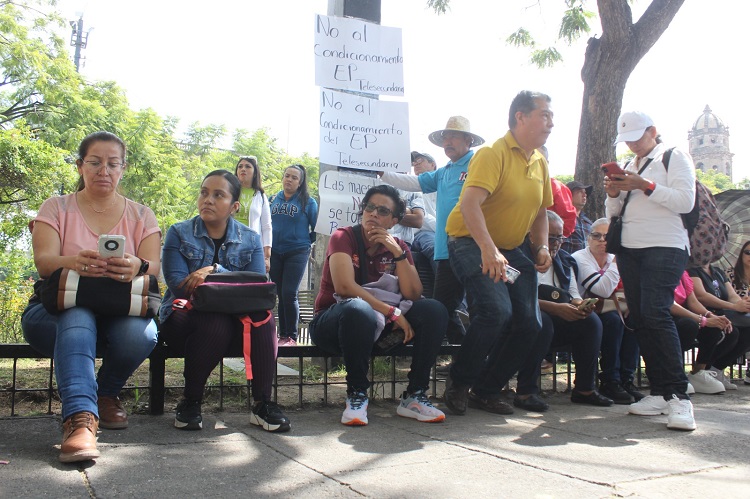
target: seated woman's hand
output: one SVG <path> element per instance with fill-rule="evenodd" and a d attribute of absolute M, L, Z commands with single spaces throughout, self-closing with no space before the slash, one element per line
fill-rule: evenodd
<path fill-rule="evenodd" d="M 741 299 L 733 304 L 732 308 L 736 311 L 740 313 L 746 313 L 750 312 L 750 301 L 744 300 Z"/>
<path fill-rule="evenodd" d="M 102 258 L 96 250 L 81 250 L 77 255 L 75 259 L 75 266 L 74 270 L 83 276 L 90 277 L 100 277 L 105 275 L 108 263 L 107 260 Z"/>
<path fill-rule="evenodd" d="M 125 282 L 130 282 L 137 274 L 140 268 L 140 259 L 133 255 L 126 253 L 123 258 L 113 257 L 106 259 L 106 271 L 103 275 L 115 280 Z"/>
<path fill-rule="evenodd" d="M 715 328 L 719 329 L 723 331 L 727 331 L 732 329 L 732 325 L 730 320 L 724 316 L 718 316 L 713 314 L 709 312 L 709 314 L 705 317 L 707 318 L 706 325 L 708 327 Z"/>
<path fill-rule="evenodd" d="M 205 281 L 205 277 L 213 272 L 213 266 L 206 266 L 195 271 L 191 273 L 179 284 L 179 288 L 183 289 L 188 297 L 191 294 L 197 286 L 201 284 Z"/>
<path fill-rule="evenodd" d="M 407 319 L 402 315 L 400 315 L 395 322 L 392 329 L 401 329 L 405 332 L 405 337 L 403 343 L 406 344 L 414 338 L 415 333 Z"/>
<path fill-rule="evenodd" d="M 555 315 L 556 315 L 566 321 L 570 322 L 585 319 L 589 314 L 590 316 L 591 311 L 587 311 L 579 310 L 576 305 L 569 303 L 562 303 L 555 307 Z"/>

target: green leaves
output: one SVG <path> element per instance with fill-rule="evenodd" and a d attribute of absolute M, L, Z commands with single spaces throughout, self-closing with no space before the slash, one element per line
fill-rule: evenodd
<path fill-rule="evenodd" d="M 540 68 L 549 67 L 562 60 L 561 54 L 553 46 L 548 48 L 534 51 L 531 54 L 531 60 L 533 64 Z"/>
<path fill-rule="evenodd" d="M 580 38 L 581 34 L 590 32 L 589 20 L 596 17 L 595 13 L 589 11 L 585 11 L 579 1 L 572 0 L 567 2 L 571 8 L 565 11 L 563 16 L 558 34 L 558 38 L 565 41 L 569 45 Z"/>
<path fill-rule="evenodd" d="M 519 28 L 516 32 L 512 33 L 506 40 L 507 44 L 517 47 L 527 47 L 532 48 L 535 46 L 535 42 L 529 31 L 524 28 Z"/>

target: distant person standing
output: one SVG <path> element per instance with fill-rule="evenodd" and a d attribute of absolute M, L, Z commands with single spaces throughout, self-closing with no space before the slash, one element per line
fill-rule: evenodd
<path fill-rule="evenodd" d="M 453 273 L 448 258 L 447 236 L 445 229 L 448 216 L 457 203 L 467 175 L 469 163 L 474 154 L 471 148 L 484 144 L 484 139 L 470 131 L 470 121 L 462 116 L 451 116 L 444 129 L 435 131 L 428 136 L 430 142 L 444 149 L 446 155 L 450 160 L 447 165 L 436 170 L 423 172 L 418 176 L 393 173 L 383 173 L 380 180 L 400 189 L 428 193 L 437 192 L 437 205 L 434 256 L 437 266 L 433 297 L 444 305 L 448 311 L 449 319 L 447 338 L 452 343 L 461 343 L 465 332 L 463 325 L 456 311 L 464 298 L 463 286 Z"/>
<path fill-rule="evenodd" d="M 318 205 L 315 199 L 309 196 L 306 170 L 304 166 L 297 164 L 286 167 L 282 181 L 284 188 L 271 199 L 271 212 L 273 231 L 273 245 L 271 254 L 270 277 L 276 284 L 279 297 L 278 306 L 279 346 L 296 346 L 298 335 L 297 329 L 299 314 L 298 292 L 308 261 L 312 245 L 316 236 L 314 230 L 318 214 Z"/>
<path fill-rule="evenodd" d="M 423 198 L 421 193 L 404 191 L 398 190 L 399 195 L 405 203 L 405 213 L 401 220 L 387 232 L 403 241 L 411 248 L 416 232 L 423 226 L 424 214 Z"/>
<path fill-rule="evenodd" d="M 572 203 L 575 208 L 577 217 L 574 230 L 563 244 L 562 249 L 568 253 L 572 254 L 586 247 L 587 238 L 591 230 L 592 221 L 586 215 L 583 211 L 582 211 L 593 189 L 593 186 L 584 184 L 578 181 L 570 181 L 567 186 L 571 193 Z"/>
<path fill-rule="evenodd" d="M 454 414 L 464 414 L 468 405 L 493 413 L 510 414 L 514 410 L 499 398 L 503 387 L 524 362 L 536 341 L 542 326 L 537 291 L 537 272 L 544 273 L 553 265 L 548 242 L 547 207 L 554 204 L 546 159 L 538 150 L 546 141 L 554 124 L 549 95 L 522 90 L 513 100 L 509 112 L 509 131 L 491 146 L 479 150 L 472 160 L 459 202 L 450 215 L 446 227 L 449 238 L 450 265 L 467 292 L 471 322 L 459 352 L 454 358 L 446 384 L 445 403 Z M 533 261 L 526 256 L 520 247 L 528 233 L 530 241 L 530 251 Z M 520 271 L 512 284 L 508 283 L 509 265 Z"/>
<path fill-rule="evenodd" d="M 235 174 L 240 181 L 242 188 L 240 199 L 240 208 L 232 217 L 251 228 L 260 235 L 263 244 L 266 273 L 270 271 L 270 261 L 273 236 L 269 203 L 262 185 L 260 170 L 256 156 L 245 156 L 240 158 L 235 169 Z"/>
<path fill-rule="evenodd" d="M 661 160 L 667 148 L 662 142 L 652 119 L 643 112 L 625 112 L 618 117 L 616 142 L 624 142 L 636 156 L 624 169 L 624 174 L 614 173 L 604 178 L 607 217 L 622 215 L 622 249 L 615 255 L 628 304 L 629 318 L 636 333 L 651 389 L 650 395 L 629 406 L 629 413 L 639 415 L 653 415 L 668 414 L 667 428 L 690 431 L 696 428 L 692 404 L 687 393 L 688 379 L 684 370 L 683 357 L 677 329 L 669 310 L 674 302 L 674 291 L 687 264 L 690 245 L 687 231 L 680 214 L 691 211 L 695 198 L 695 168 L 689 155 L 675 148 L 672 153 L 668 172 Z M 610 225 L 608 233 L 615 227 Z"/>
<path fill-rule="evenodd" d="M 437 266 L 434 257 L 436 222 L 436 216 L 437 196 L 436 192 L 422 194 L 425 212 L 422 227 L 414 234 L 414 240 L 412 244 L 412 250 L 420 253 L 428 259 L 432 268 L 434 275 L 437 271 Z M 418 176 L 425 172 L 435 171 L 437 167 L 436 163 L 433 157 L 429 154 L 412 151 L 411 156 L 414 173 Z"/>

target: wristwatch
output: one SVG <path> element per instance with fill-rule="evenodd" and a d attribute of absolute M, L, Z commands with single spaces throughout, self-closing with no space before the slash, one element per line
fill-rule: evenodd
<path fill-rule="evenodd" d="M 396 262 L 404 260 L 407 258 L 406 252 L 404 251 L 403 250 L 402 254 L 397 257 L 395 257 L 391 260 L 394 262 Z"/>
<path fill-rule="evenodd" d="M 656 187 L 656 183 L 652 181 L 649 181 L 649 185 L 644 191 L 644 192 L 646 196 L 650 196 L 654 191 Z"/>
<path fill-rule="evenodd" d="M 145 275 L 148 271 L 150 266 L 150 262 L 148 260 L 144 259 L 141 258 L 141 263 L 137 276 L 141 276 Z"/>
<path fill-rule="evenodd" d="M 389 318 L 390 323 L 391 322 L 396 322 L 401 315 L 402 315 L 402 311 L 398 308 L 397 307 L 393 307 L 393 311 Z"/>
<path fill-rule="evenodd" d="M 549 248 L 547 245 L 543 244 L 537 248 L 535 253 L 537 254 L 543 249 L 547 250 L 548 254 L 549 252 Z"/>

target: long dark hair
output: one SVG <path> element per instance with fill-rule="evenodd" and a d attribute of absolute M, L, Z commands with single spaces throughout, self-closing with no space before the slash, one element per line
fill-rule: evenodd
<path fill-rule="evenodd" d="M 365 207 L 373 195 L 378 194 L 384 195 L 391 198 L 394 204 L 393 216 L 397 218 L 399 222 L 402 220 L 405 214 L 406 206 L 404 199 L 402 199 L 398 190 L 390 185 L 382 184 L 371 187 L 368 191 L 367 191 L 360 205 L 357 219 L 361 221 Z"/>
<path fill-rule="evenodd" d="M 239 159 L 235 168 L 235 176 L 238 172 L 239 165 L 243 160 L 249 162 L 253 165 L 253 176 L 251 180 L 251 188 L 262 193 L 265 192 L 262 186 L 262 181 L 260 171 L 257 160 L 256 156 L 243 156 L 239 158 Z"/>
<path fill-rule="evenodd" d="M 75 163 L 79 166 L 81 166 L 83 159 L 88 153 L 88 151 L 92 144 L 96 142 L 116 142 L 122 149 L 122 155 L 123 165 L 125 164 L 127 149 L 123 140 L 113 133 L 105 131 L 97 131 L 86 136 L 81 142 L 78 149 L 78 158 Z M 80 175 L 76 187 L 76 191 L 81 191 L 86 187 L 82 175 Z"/>
<path fill-rule="evenodd" d="M 201 187 L 206 179 L 213 176 L 222 176 L 229 183 L 230 189 L 230 193 L 232 197 L 232 201 L 233 203 L 238 201 L 240 197 L 241 191 L 242 186 L 237 177 L 229 171 L 224 169 L 217 169 L 207 174 L 201 182 Z"/>
<path fill-rule="evenodd" d="M 743 262 L 742 261 L 744 252 L 750 244 L 750 240 L 743 244 L 736 263 L 734 269 L 733 286 L 737 289 L 742 289 L 746 277 L 745 275 Z"/>
<path fill-rule="evenodd" d="M 290 168 L 295 168 L 301 172 L 300 184 L 296 192 L 299 194 L 300 205 L 303 212 L 305 212 L 309 197 L 306 168 L 300 164 L 294 164 L 285 168 L 284 172 Z"/>

